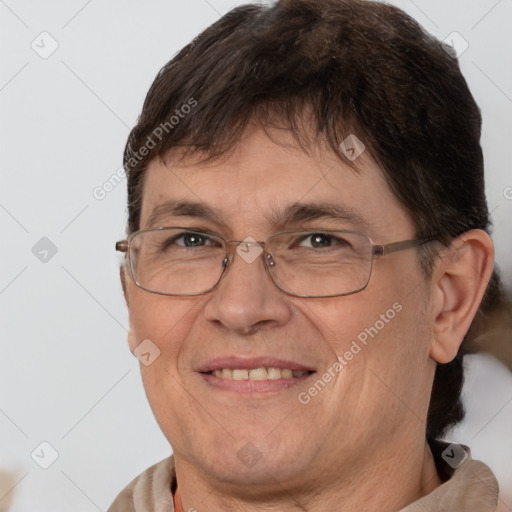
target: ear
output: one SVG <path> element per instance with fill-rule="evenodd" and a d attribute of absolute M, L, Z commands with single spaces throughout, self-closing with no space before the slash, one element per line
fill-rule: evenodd
<path fill-rule="evenodd" d="M 453 240 L 449 248 L 443 252 L 433 273 L 432 280 L 433 332 L 433 339 L 430 352 L 430 357 L 439 363 L 447 363 L 454 359 L 477 311 L 492 274 L 494 262 L 494 246 L 488 234 L 484 231 L 475 229 L 467 232 Z"/>
<path fill-rule="evenodd" d="M 134 356 L 134 350 L 138 347 L 139 343 L 135 334 L 135 331 L 133 327 L 131 317 L 129 317 L 129 327 L 127 335 L 127 339 L 130 351 Z"/>
<path fill-rule="evenodd" d="M 123 293 L 127 306 L 129 305 L 129 300 L 127 290 L 127 279 L 129 279 L 128 273 L 127 273 L 125 264 L 121 264 L 120 269 L 120 279 L 122 287 Z"/>
<path fill-rule="evenodd" d="M 126 269 L 126 265 L 120 265 L 120 278 L 124 296 L 127 305 L 129 308 L 129 294 L 128 289 L 130 286 L 130 276 Z M 129 311 L 129 325 L 127 337 L 129 348 L 132 354 L 138 345 L 133 326 L 131 316 Z"/>

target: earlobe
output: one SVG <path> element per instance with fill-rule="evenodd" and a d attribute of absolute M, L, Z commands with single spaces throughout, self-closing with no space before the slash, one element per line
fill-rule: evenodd
<path fill-rule="evenodd" d="M 455 239 L 445 253 L 441 255 L 432 278 L 433 334 L 430 356 L 439 363 L 448 363 L 455 357 L 477 311 L 492 274 L 494 262 L 494 246 L 489 236 L 484 230 L 471 230 Z"/>

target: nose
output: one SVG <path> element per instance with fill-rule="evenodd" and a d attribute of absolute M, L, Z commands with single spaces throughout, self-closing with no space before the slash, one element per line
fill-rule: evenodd
<path fill-rule="evenodd" d="M 291 318 L 291 314 L 288 296 L 282 292 L 275 286 L 265 268 L 262 250 L 258 245 L 241 243 L 231 258 L 221 280 L 212 292 L 212 296 L 205 307 L 205 316 L 208 321 L 220 325 L 229 330 L 242 334 L 250 334 L 264 328 L 283 325 Z"/>

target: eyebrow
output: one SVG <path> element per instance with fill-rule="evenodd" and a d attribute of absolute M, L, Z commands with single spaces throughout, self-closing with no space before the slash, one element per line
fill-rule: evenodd
<path fill-rule="evenodd" d="M 363 231 L 370 231 L 374 226 L 370 223 L 358 212 L 351 208 L 341 204 L 329 203 L 294 203 L 283 210 L 273 209 L 269 215 L 265 216 L 266 223 L 275 228 L 280 229 L 290 225 L 294 225 L 319 220 L 339 221 L 352 228 Z M 188 201 L 181 201 L 169 200 L 154 207 L 149 216 L 147 222 L 148 227 L 162 226 L 170 217 L 187 217 L 212 221 L 220 225 L 226 225 L 219 211 L 203 203 Z"/>
<path fill-rule="evenodd" d="M 150 227 L 157 226 L 170 217 L 188 217 L 199 218 L 208 220 L 212 220 L 220 224 L 222 223 L 222 217 L 216 210 L 202 203 L 187 201 L 176 201 L 170 200 L 154 207 L 149 216 L 146 224 Z"/>
<path fill-rule="evenodd" d="M 319 220 L 323 220 L 340 221 L 344 224 L 359 230 L 366 231 L 371 230 L 373 227 L 360 213 L 353 209 L 342 204 L 330 203 L 294 203 L 283 212 L 274 211 L 269 219 L 272 224 L 282 227 L 292 224 L 297 224 Z"/>

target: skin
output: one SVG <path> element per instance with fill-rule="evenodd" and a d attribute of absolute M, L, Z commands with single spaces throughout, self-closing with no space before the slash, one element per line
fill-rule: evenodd
<path fill-rule="evenodd" d="M 394 511 L 434 490 L 440 483 L 425 437 L 426 415 L 436 363 L 453 359 L 476 311 L 493 267 L 493 247 L 488 235 L 475 229 L 458 238 L 439 260 L 431 278 L 426 279 L 418 261 L 416 248 L 375 259 L 369 285 L 361 292 L 342 297 L 324 298 L 296 298 L 279 291 L 268 277 L 261 257 L 249 264 L 237 255 L 215 290 L 196 297 L 172 297 L 149 293 L 135 286 L 128 271 L 123 276 L 131 327 L 129 339 L 132 352 L 147 337 L 160 349 L 160 356 L 149 366 L 140 365 L 145 389 L 157 422 L 173 448 L 183 509 L 235 511 L 326 511 L 339 510 Z M 358 229 L 348 221 L 325 219 L 275 226 L 266 217 L 294 203 L 334 202 L 356 210 L 368 224 L 366 233 L 377 244 L 416 238 L 412 221 L 392 193 L 376 163 L 365 153 L 357 159 L 357 173 L 317 142 L 310 155 L 301 151 L 287 132 L 274 132 L 271 140 L 260 127 L 250 125 L 238 146 L 224 159 L 207 164 L 194 160 L 182 161 L 171 151 L 165 163 L 156 159 L 148 166 L 143 195 L 141 229 L 152 227 L 147 223 L 155 206 L 169 200 L 191 200 L 216 209 L 218 220 L 168 216 L 157 221 L 159 226 L 183 226 L 212 231 L 229 240 L 243 240 L 248 236 L 262 241 L 279 230 L 298 228 L 329 229 Z M 272 392 L 241 393 L 216 387 L 197 370 L 210 359 L 235 355 L 242 358 L 264 356 L 281 358 L 313 368 L 317 372 L 287 388 Z M 397 302 L 402 308 L 306 406 L 298 401 L 298 393 L 306 391 L 347 351 L 360 332 L 371 326 Z M 249 464 L 240 459 L 249 452 L 255 458 Z"/>

